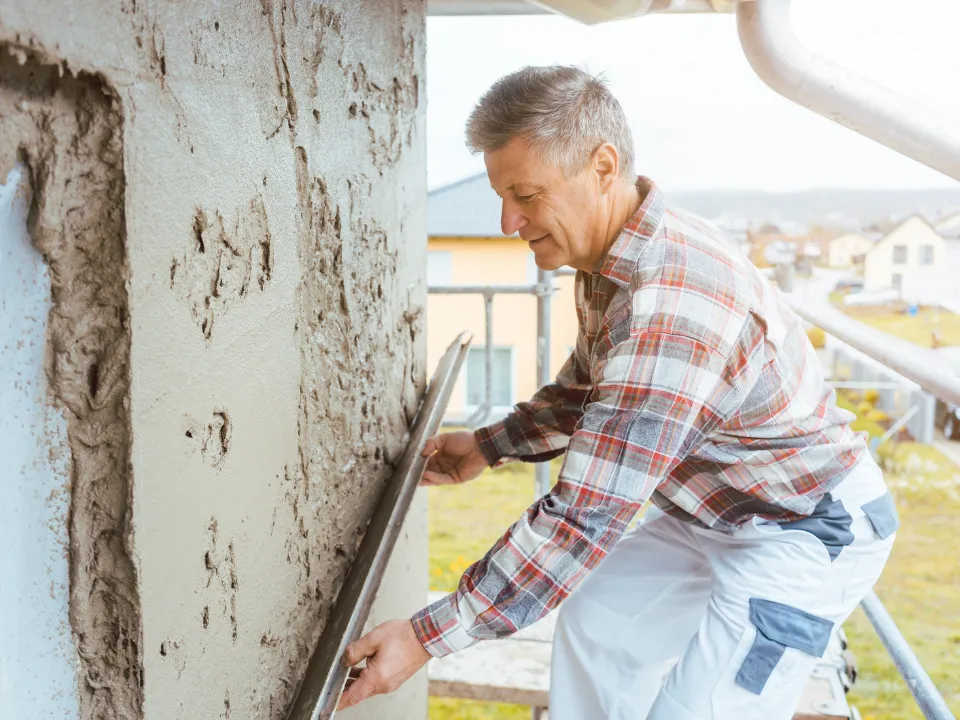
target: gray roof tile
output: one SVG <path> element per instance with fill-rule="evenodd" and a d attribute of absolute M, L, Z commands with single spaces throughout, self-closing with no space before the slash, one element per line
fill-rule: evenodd
<path fill-rule="evenodd" d="M 428 192 L 427 224 L 428 236 L 481 237 L 503 237 L 500 227 L 501 208 L 500 200 L 489 184 L 486 173 L 480 173 Z"/>

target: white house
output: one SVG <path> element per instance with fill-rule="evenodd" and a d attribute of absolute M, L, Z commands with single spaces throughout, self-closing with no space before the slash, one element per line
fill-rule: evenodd
<path fill-rule="evenodd" d="M 960 314 L 960 260 L 960 212 L 941 218 L 935 226 L 938 232 L 944 239 L 944 254 L 943 271 L 941 275 L 941 303 L 943 307 L 955 313 Z"/>
<path fill-rule="evenodd" d="M 880 236 L 862 233 L 845 233 L 832 240 L 829 245 L 828 258 L 829 266 L 835 268 L 849 268 L 862 264 L 867 253 L 874 247 Z"/>
<path fill-rule="evenodd" d="M 947 273 L 945 265 L 946 251 L 944 238 L 922 217 L 915 215 L 903 221 L 871 248 L 865 255 L 864 268 L 864 292 L 872 292 L 893 289 L 899 292 L 905 302 L 936 305 L 941 304 L 944 277 Z"/>

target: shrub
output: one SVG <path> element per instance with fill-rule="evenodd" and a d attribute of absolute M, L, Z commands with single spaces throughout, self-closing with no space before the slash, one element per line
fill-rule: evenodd
<path fill-rule="evenodd" d="M 897 445 L 895 442 L 889 441 L 877 447 L 877 455 L 878 463 L 882 469 L 891 472 L 895 471 L 897 467 L 896 455 Z"/>
<path fill-rule="evenodd" d="M 806 333 L 810 342 L 815 349 L 823 349 L 825 346 L 825 332 L 821 329 L 817 327 L 810 327 L 812 328 L 807 328 Z"/>
<path fill-rule="evenodd" d="M 887 422 L 889 420 L 889 416 L 884 411 L 874 408 L 865 413 L 865 419 L 872 422 L 881 423 Z"/>
<path fill-rule="evenodd" d="M 873 405 L 867 401 L 863 401 L 857 404 L 856 411 L 857 415 L 861 417 L 866 417 L 873 409 Z"/>
<path fill-rule="evenodd" d="M 875 389 L 869 389 L 864 392 L 864 400 L 874 405 L 878 402 L 880 395 L 879 391 Z"/>

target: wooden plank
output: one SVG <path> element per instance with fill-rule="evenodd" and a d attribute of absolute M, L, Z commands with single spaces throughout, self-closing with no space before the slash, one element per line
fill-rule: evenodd
<path fill-rule="evenodd" d="M 431 661 L 428 666 L 429 691 L 430 695 L 544 707 L 548 706 L 550 667 L 551 643 L 507 639 L 480 643 L 472 647 L 441 659 Z"/>
<path fill-rule="evenodd" d="M 836 633 L 832 637 L 823 657 L 815 667 L 806 685 L 795 713 L 793 720 L 847 720 L 851 715 L 850 707 L 846 700 L 844 685 L 840 677 L 845 671 L 845 661 L 843 657 L 843 647 Z"/>

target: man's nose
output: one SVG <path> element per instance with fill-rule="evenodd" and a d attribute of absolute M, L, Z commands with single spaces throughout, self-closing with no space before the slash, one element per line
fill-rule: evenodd
<path fill-rule="evenodd" d="M 516 205 L 505 199 L 502 202 L 501 225 L 501 229 L 504 235 L 512 235 L 527 225 L 527 219 Z"/>

